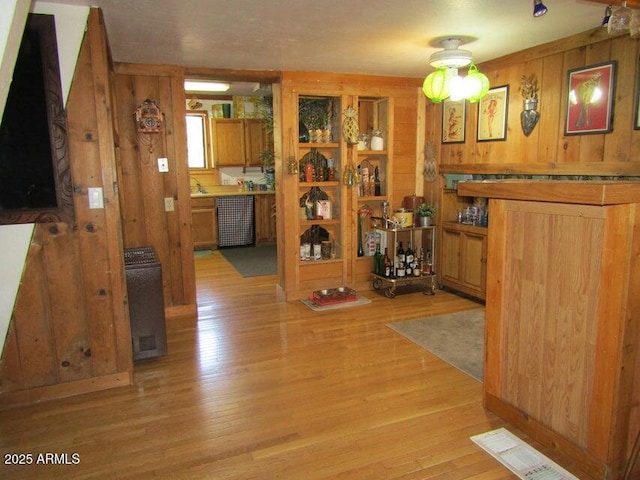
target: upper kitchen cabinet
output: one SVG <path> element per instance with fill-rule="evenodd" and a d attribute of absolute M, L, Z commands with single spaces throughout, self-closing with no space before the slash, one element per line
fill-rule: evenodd
<path fill-rule="evenodd" d="M 259 119 L 214 119 L 213 124 L 214 161 L 216 167 L 225 166 L 261 166 L 260 154 L 267 146 L 267 135 L 264 121 Z"/>

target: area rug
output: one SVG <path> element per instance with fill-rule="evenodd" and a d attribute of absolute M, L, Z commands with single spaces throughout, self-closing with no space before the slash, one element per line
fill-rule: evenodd
<path fill-rule="evenodd" d="M 371 303 L 371 300 L 364 296 L 358 295 L 356 300 L 328 305 L 323 306 L 319 306 L 313 303 L 313 301 L 309 299 L 301 299 L 300 301 L 308 307 L 314 311 L 318 311 L 318 312 L 352 307 Z"/>
<path fill-rule="evenodd" d="M 244 277 L 251 277 L 277 274 L 277 260 L 276 245 L 263 245 L 265 246 L 233 247 L 221 248 L 219 253 Z"/>
<path fill-rule="evenodd" d="M 396 322 L 386 325 L 398 333 L 437 356 L 446 362 L 481 382 L 483 378 L 484 337 L 484 307 L 450 314 L 427 317 L 421 319 Z"/>

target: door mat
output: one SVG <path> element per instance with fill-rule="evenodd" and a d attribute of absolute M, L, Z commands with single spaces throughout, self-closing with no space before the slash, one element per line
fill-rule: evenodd
<path fill-rule="evenodd" d="M 227 260 L 242 277 L 250 277 L 272 275 L 277 275 L 277 249 L 276 245 L 262 245 L 264 246 L 238 247 L 228 247 L 219 249 L 220 254 Z"/>
<path fill-rule="evenodd" d="M 470 437 L 470 439 L 521 479 L 526 480 L 580 480 L 531 446 L 504 428 L 491 431 Z"/>
<path fill-rule="evenodd" d="M 333 310 L 352 307 L 371 303 L 371 300 L 363 296 L 358 295 L 356 300 L 323 306 L 319 306 L 313 303 L 313 301 L 309 299 L 300 299 L 300 301 L 312 310 L 320 312 L 329 310 Z"/>

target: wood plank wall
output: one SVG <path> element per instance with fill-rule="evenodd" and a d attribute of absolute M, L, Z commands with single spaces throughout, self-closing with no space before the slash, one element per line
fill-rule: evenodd
<path fill-rule="evenodd" d="M 92 8 L 87 32 L 80 53 L 67 108 L 69 153 L 74 189 L 75 223 L 37 224 L 27 257 L 23 279 L 18 295 L 0 371 L 0 406 L 35 402 L 50 398 L 76 394 L 130 383 L 132 368 L 129 321 L 126 299 L 120 223 L 120 206 L 117 191 L 114 156 L 114 121 L 110 108 L 111 90 L 107 41 L 102 16 L 99 10 Z M 105 209 L 88 209 L 87 187 L 103 187 Z"/>
<path fill-rule="evenodd" d="M 126 64 L 116 64 L 115 95 L 117 106 L 117 121 L 119 136 L 118 182 L 122 207 L 122 227 L 125 248 L 145 246 L 152 246 L 162 266 L 165 306 L 168 316 L 179 315 L 195 315 L 195 277 L 191 228 L 190 188 L 188 176 L 185 121 L 186 109 L 184 89 L 184 70 L 179 67 Z M 158 134 L 138 134 L 133 119 L 134 110 L 146 99 L 154 100 L 164 115 L 164 130 Z M 168 158 L 169 172 L 159 173 L 157 161 L 161 157 Z M 173 198 L 175 211 L 165 211 L 165 198 Z"/>
<path fill-rule="evenodd" d="M 442 120 L 442 105 L 427 101 L 427 142 L 435 145 L 440 173 L 621 176 L 640 176 L 640 130 L 633 130 L 636 100 L 638 59 L 640 52 L 639 41 L 628 36 L 609 37 L 605 29 L 599 28 L 529 49 L 479 65 L 479 69 L 489 78 L 492 87 L 509 85 L 507 137 L 505 141 L 476 142 L 478 104 L 467 104 L 466 141 L 460 144 L 441 144 Z M 609 61 L 617 61 L 613 129 L 611 133 L 565 136 L 564 129 L 567 94 L 568 70 Z M 528 138 L 523 134 L 520 124 L 520 113 L 522 109 L 522 97 L 519 90 L 522 76 L 536 74 L 540 89 L 538 93 L 540 120 Z M 442 184 L 426 184 L 427 189 L 437 193 Z"/>

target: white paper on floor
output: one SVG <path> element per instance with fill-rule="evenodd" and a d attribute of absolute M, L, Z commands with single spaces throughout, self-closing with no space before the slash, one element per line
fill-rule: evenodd
<path fill-rule="evenodd" d="M 541 453 L 504 428 L 491 431 L 470 437 L 471 440 L 505 466 L 522 480 L 580 480 Z"/>

